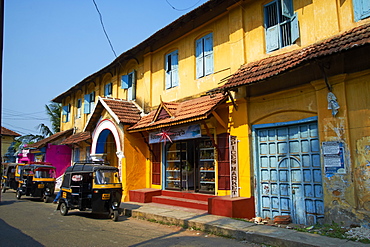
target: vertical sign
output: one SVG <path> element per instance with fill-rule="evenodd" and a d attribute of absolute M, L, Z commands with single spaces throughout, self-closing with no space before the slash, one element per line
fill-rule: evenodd
<path fill-rule="evenodd" d="M 238 141 L 236 136 L 231 136 L 230 134 L 229 138 L 230 152 L 230 188 L 231 192 L 230 194 L 231 198 L 238 197 L 239 197 L 238 177 L 238 163 L 237 159 L 238 155 L 237 145 Z"/>

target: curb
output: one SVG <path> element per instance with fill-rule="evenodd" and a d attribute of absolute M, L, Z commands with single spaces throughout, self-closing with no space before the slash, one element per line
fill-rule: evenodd
<path fill-rule="evenodd" d="M 257 225 L 253 223 L 238 220 L 226 217 L 206 214 L 185 213 L 178 210 L 174 210 L 158 208 L 145 208 L 140 206 L 137 208 L 122 208 L 122 215 L 147 220 L 153 220 L 159 223 L 175 225 L 185 228 L 192 228 L 223 237 L 233 238 L 240 241 L 245 241 L 261 244 L 283 247 L 318 247 L 323 246 L 327 247 L 334 246 L 336 247 L 370 246 L 363 243 L 340 239 L 302 232 L 295 231 L 295 230 L 263 225 Z"/>

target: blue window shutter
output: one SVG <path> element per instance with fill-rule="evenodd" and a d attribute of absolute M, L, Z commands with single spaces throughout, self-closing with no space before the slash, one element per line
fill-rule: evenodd
<path fill-rule="evenodd" d="M 84 94 L 84 114 L 89 114 L 90 112 L 90 102 L 91 96 L 90 94 L 86 94 L 85 96 Z"/>
<path fill-rule="evenodd" d="M 370 1 L 368 0 L 353 0 L 354 8 L 354 18 L 356 22 L 362 19 L 366 18 L 370 16 Z"/>
<path fill-rule="evenodd" d="M 172 78 L 171 63 L 170 65 L 171 61 L 171 54 L 167 54 L 165 58 L 166 62 L 165 60 L 165 71 L 166 75 L 165 82 L 165 89 L 168 89 L 172 87 L 171 76 Z"/>
<path fill-rule="evenodd" d="M 62 115 L 67 115 L 68 113 L 68 105 L 64 106 L 62 108 Z"/>
<path fill-rule="evenodd" d="M 291 18 L 293 14 L 293 11 L 292 0 L 281 0 L 281 11 L 282 15 L 288 18 Z"/>
<path fill-rule="evenodd" d="M 172 83 L 172 87 L 174 87 L 178 86 L 179 82 L 178 67 L 178 51 L 176 51 L 172 53 L 171 58 L 172 56 L 171 63 L 172 77 L 171 79 Z"/>
<path fill-rule="evenodd" d="M 113 84 L 111 83 L 109 83 L 108 86 L 108 95 L 111 96 L 112 96 L 112 91 L 113 93 L 112 88 Z"/>
<path fill-rule="evenodd" d="M 108 91 L 109 89 L 108 88 L 109 84 L 106 84 L 104 87 L 104 96 L 108 96 Z"/>
<path fill-rule="evenodd" d="M 211 33 L 204 37 L 204 57 L 205 71 L 205 75 L 208 75 L 213 73 L 213 34 Z"/>
<path fill-rule="evenodd" d="M 266 51 L 269 52 L 279 49 L 279 25 L 275 25 L 266 29 Z"/>
<path fill-rule="evenodd" d="M 291 44 L 292 44 L 298 39 L 300 35 L 299 34 L 299 30 L 298 17 L 297 13 L 294 13 L 293 18 L 291 20 Z"/>
<path fill-rule="evenodd" d="M 128 100 L 135 100 L 136 98 L 136 84 L 135 80 L 136 80 L 135 70 L 134 70 L 130 73 L 129 74 L 129 81 L 128 96 Z"/>
<path fill-rule="evenodd" d="M 200 77 L 204 76 L 204 72 L 203 55 L 204 57 L 203 50 L 203 38 L 196 40 L 196 78 L 200 78 Z"/>
<path fill-rule="evenodd" d="M 279 19 L 278 2 L 274 1 L 273 1 L 268 4 L 264 6 L 264 20 L 265 32 L 266 48 L 266 52 L 270 52 L 279 49 L 280 45 L 279 36 L 280 28 L 279 23 Z"/>
<path fill-rule="evenodd" d="M 128 75 L 122 75 L 121 80 L 121 88 L 124 89 L 128 89 Z"/>

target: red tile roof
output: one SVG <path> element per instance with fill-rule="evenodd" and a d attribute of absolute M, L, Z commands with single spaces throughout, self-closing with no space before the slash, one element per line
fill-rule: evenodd
<path fill-rule="evenodd" d="M 65 145 L 78 143 L 83 141 L 87 141 L 87 140 L 91 139 L 91 133 L 88 131 L 84 132 L 82 132 L 72 135 L 61 142 L 61 145 Z"/>
<path fill-rule="evenodd" d="M 249 63 L 243 66 L 222 86 L 218 89 L 229 89 L 248 84 L 252 84 L 278 75 L 318 58 L 342 52 L 362 46 L 366 45 L 370 43 L 370 23 L 362 25 L 328 39 L 321 41 L 301 49 L 270 57 L 257 61 Z"/>
<path fill-rule="evenodd" d="M 70 129 L 65 131 L 59 132 L 44 139 L 38 142 L 31 144 L 28 145 L 27 148 L 34 148 L 38 149 L 43 147 L 49 143 L 52 143 L 57 141 L 63 138 L 65 138 L 73 134 L 73 129 Z"/>
<path fill-rule="evenodd" d="M 118 118 L 120 122 L 125 123 L 132 124 L 136 123 L 140 120 L 140 116 L 141 112 L 137 106 L 131 101 L 121 100 L 122 99 L 105 98 L 101 98 L 101 101 L 107 105 Z"/>
<path fill-rule="evenodd" d="M 131 132 L 154 129 L 176 125 L 202 120 L 207 118 L 217 106 L 225 101 L 227 97 L 220 93 L 213 95 L 209 95 L 189 100 L 179 103 L 175 103 L 171 102 L 167 103 L 163 102 L 156 110 L 151 111 L 148 115 L 144 117 L 136 124 L 128 129 Z M 166 108 L 173 114 L 170 115 L 163 110 Z M 158 115 L 158 111 L 160 111 Z M 158 116 L 156 119 L 156 115 Z"/>
<path fill-rule="evenodd" d="M 1 135 L 8 136 L 12 136 L 17 137 L 21 136 L 21 135 L 15 132 L 4 127 L 1 127 Z"/>

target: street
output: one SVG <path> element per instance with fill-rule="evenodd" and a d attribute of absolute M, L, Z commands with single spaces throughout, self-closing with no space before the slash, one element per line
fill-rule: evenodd
<path fill-rule="evenodd" d="M 56 209 L 56 204 L 42 202 L 38 200 L 25 196 L 20 200 L 16 200 L 15 191 L 11 190 L 7 190 L 2 196 L 0 204 L 0 246 L 94 246 L 245 246 L 261 246 L 255 244 L 242 242 L 230 239 L 214 236 L 203 232 L 192 230 L 186 230 L 182 228 L 174 226 L 168 226 L 124 216 L 120 216 L 118 222 L 114 222 L 103 215 L 93 214 L 89 212 L 81 212 L 77 210 L 70 211 L 67 216 L 62 216 Z"/>

